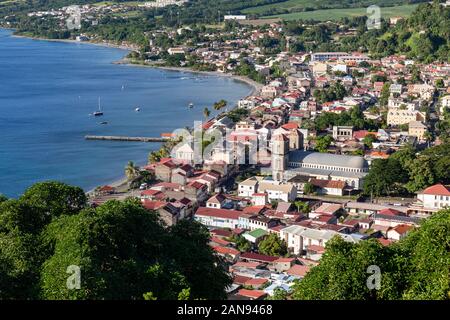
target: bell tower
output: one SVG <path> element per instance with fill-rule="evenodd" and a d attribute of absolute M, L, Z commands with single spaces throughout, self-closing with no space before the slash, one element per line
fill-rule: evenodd
<path fill-rule="evenodd" d="M 284 172 L 287 168 L 288 157 L 289 147 L 289 139 L 282 134 L 275 134 L 272 139 L 272 160 L 271 158 L 272 176 L 273 180 L 278 181 L 283 181 Z"/>

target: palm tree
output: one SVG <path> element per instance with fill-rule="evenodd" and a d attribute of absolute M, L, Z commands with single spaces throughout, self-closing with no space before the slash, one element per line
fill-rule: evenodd
<path fill-rule="evenodd" d="M 223 108 L 227 105 L 227 101 L 223 99 L 221 99 L 221 100 L 215 103 L 214 104 L 213 108 L 216 110 L 219 110 Z"/>
<path fill-rule="evenodd" d="M 135 179 L 139 174 L 139 168 L 135 165 L 133 161 L 129 161 L 126 167 L 125 168 L 125 174 L 129 182 Z"/>
<path fill-rule="evenodd" d="M 206 106 L 204 110 L 203 109 L 203 114 L 205 118 L 206 122 L 207 120 L 210 115 L 210 111 Z"/>

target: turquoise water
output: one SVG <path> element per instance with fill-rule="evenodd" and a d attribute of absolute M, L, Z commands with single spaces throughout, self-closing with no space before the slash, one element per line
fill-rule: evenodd
<path fill-rule="evenodd" d="M 29 186 L 38 181 L 55 179 L 88 189 L 122 178 L 127 161 L 132 160 L 138 163 L 144 163 L 150 151 L 158 148 L 159 144 L 100 141 L 85 141 L 84 136 L 88 134 L 98 135 L 159 136 L 164 132 L 171 132 L 175 129 L 193 125 L 194 120 L 201 120 L 203 108 L 223 98 L 234 103 L 250 92 L 251 87 L 228 78 L 111 64 L 126 54 L 123 50 L 90 45 L 42 41 L 11 37 L 11 31 L 0 30 L 0 193 L 13 197 L 19 195 Z M 97 118 L 89 115 L 97 109 L 99 96 L 105 116 Z M 196 104 L 193 109 L 187 110 L 190 102 Z M 142 112 L 135 112 L 135 107 L 140 107 Z M 108 125 L 100 125 L 101 121 L 107 121 Z"/>

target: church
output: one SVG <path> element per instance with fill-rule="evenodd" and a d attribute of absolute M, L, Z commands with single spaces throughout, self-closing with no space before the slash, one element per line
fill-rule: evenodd
<path fill-rule="evenodd" d="M 359 156 L 339 155 L 324 153 L 305 151 L 300 149 L 292 150 L 288 136 L 283 134 L 275 134 L 272 139 L 272 160 L 271 164 L 272 174 L 272 178 L 276 181 L 286 181 L 297 176 L 305 176 L 318 179 L 342 181 L 346 182 L 347 186 L 357 189 L 362 189 L 364 178 L 368 172 L 368 164 L 364 158 Z"/>

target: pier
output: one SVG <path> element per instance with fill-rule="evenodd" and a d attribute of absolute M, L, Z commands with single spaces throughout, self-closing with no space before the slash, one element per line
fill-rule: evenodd
<path fill-rule="evenodd" d="M 86 135 L 85 138 L 87 140 L 96 140 L 113 141 L 117 141 L 138 142 L 165 142 L 169 140 L 169 138 L 165 137 L 137 137 L 117 136 L 102 136 L 90 135 Z"/>

